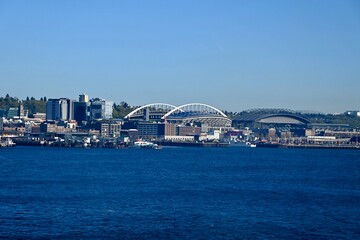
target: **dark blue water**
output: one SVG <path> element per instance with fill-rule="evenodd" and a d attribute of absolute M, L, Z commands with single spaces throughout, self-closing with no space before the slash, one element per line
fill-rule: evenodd
<path fill-rule="evenodd" d="M 10 239 L 48 238 L 103 239 L 260 239 L 276 238 L 297 239 L 360 239 L 360 151 L 342 150 L 268 149 L 235 147 L 222 149 L 184 148 L 165 148 L 161 150 L 139 149 L 83 149 L 24 147 L 0 149 L 0 237 Z"/>

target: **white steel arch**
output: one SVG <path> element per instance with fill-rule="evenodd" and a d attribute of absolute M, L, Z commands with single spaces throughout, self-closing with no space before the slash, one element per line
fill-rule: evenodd
<path fill-rule="evenodd" d="M 178 108 L 175 106 L 170 104 L 164 103 L 152 103 L 140 107 L 134 110 L 125 116 L 124 118 L 130 118 L 138 112 L 139 112 L 144 109 L 149 108 L 161 109 L 168 110 L 172 110 Z"/>
<path fill-rule="evenodd" d="M 177 112 L 179 111 L 184 112 L 188 110 L 193 111 L 200 112 L 204 112 L 210 110 L 209 113 L 214 113 L 223 117 L 228 118 L 223 112 L 216 108 L 212 106 L 206 104 L 200 103 L 188 103 L 190 104 L 185 104 L 181 106 L 175 108 L 170 111 L 163 116 L 162 119 L 165 119 L 172 114 Z"/>

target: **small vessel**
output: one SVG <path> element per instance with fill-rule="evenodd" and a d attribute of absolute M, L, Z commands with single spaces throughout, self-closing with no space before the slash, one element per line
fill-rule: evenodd
<path fill-rule="evenodd" d="M 140 140 L 139 140 L 135 142 L 134 141 L 134 145 L 135 147 L 144 148 L 155 149 L 157 150 L 162 149 L 162 146 L 154 143 Z"/>
<path fill-rule="evenodd" d="M 2 139 L 0 137 L 0 148 L 5 147 L 13 147 L 17 144 L 15 143 L 10 139 L 12 138 Z"/>
<path fill-rule="evenodd" d="M 140 140 L 139 140 L 135 142 L 134 141 L 134 146 L 136 147 L 147 148 L 151 147 L 155 144 L 154 143 Z"/>
<path fill-rule="evenodd" d="M 256 147 L 256 144 L 251 142 L 246 142 L 246 146 L 251 147 Z"/>
<path fill-rule="evenodd" d="M 162 149 L 162 146 L 157 144 L 154 144 L 153 147 L 153 149 L 160 150 Z"/>

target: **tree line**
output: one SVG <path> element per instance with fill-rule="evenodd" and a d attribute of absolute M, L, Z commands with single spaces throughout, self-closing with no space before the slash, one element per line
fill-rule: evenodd
<path fill-rule="evenodd" d="M 45 112 L 46 106 L 46 101 L 47 101 L 46 97 L 42 97 L 38 100 L 33 97 L 27 97 L 26 100 L 23 100 L 23 105 L 25 110 L 28 110 L 29 114 L 33 114 L 39 112 Z M 0 109 L 3 110 L 7 111 L 9 108 L 14 107 L 18 107 L 20 102 L 20 100 L 16 97 L 12 97 L 8 94 L 7 93 L 5 97 L 0 97 Z"/>

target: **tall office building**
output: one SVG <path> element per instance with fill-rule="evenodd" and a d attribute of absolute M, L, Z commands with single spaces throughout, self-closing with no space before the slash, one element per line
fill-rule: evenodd
<path fill-rule="evenodd" d="M 59 99 L 49 99 L 46 104 L 46 119 L 47 121 L 52 120 L 58 121 L 65 120 L 63 121 L 73 119 L 72 108 L 72 100 L 65 98 L 61 98 Z"/>
<path fill-rule="evenodd" d="M 84 121 L 88 121 L 90 117 L 90 104 L 88 95 L 84 94 L 80 94 L 79 97 L 79 101 L 73 101 L 72 106 L 72 119 L 77 121 L 78 125 L 79 123 L 81 126 Z"/>
<path fill-rule="evenodd" d="M 110 119 L 112 118 L 113 106 L 113 102 L 109 101 L 101 100 L 97 100 L 95 101 L 91 101 L 90 110 L 90 116 L 91 120 L 106 119 Z"/>
<path fill-rule="evenodd" d="M 81 125 L 83 121 L 87 121 L 89 120 L 89 116 L 90 102 L 78 102 L 74 101 L 73 104 L 73 119 L 75 120 Z"/>
<path fill-rule="evenodd" d="M 89 98 L 88 95 L 84 94 L 80 94 L 82 95 L 79 95 L 79 102 L 89 102 Z"/>

